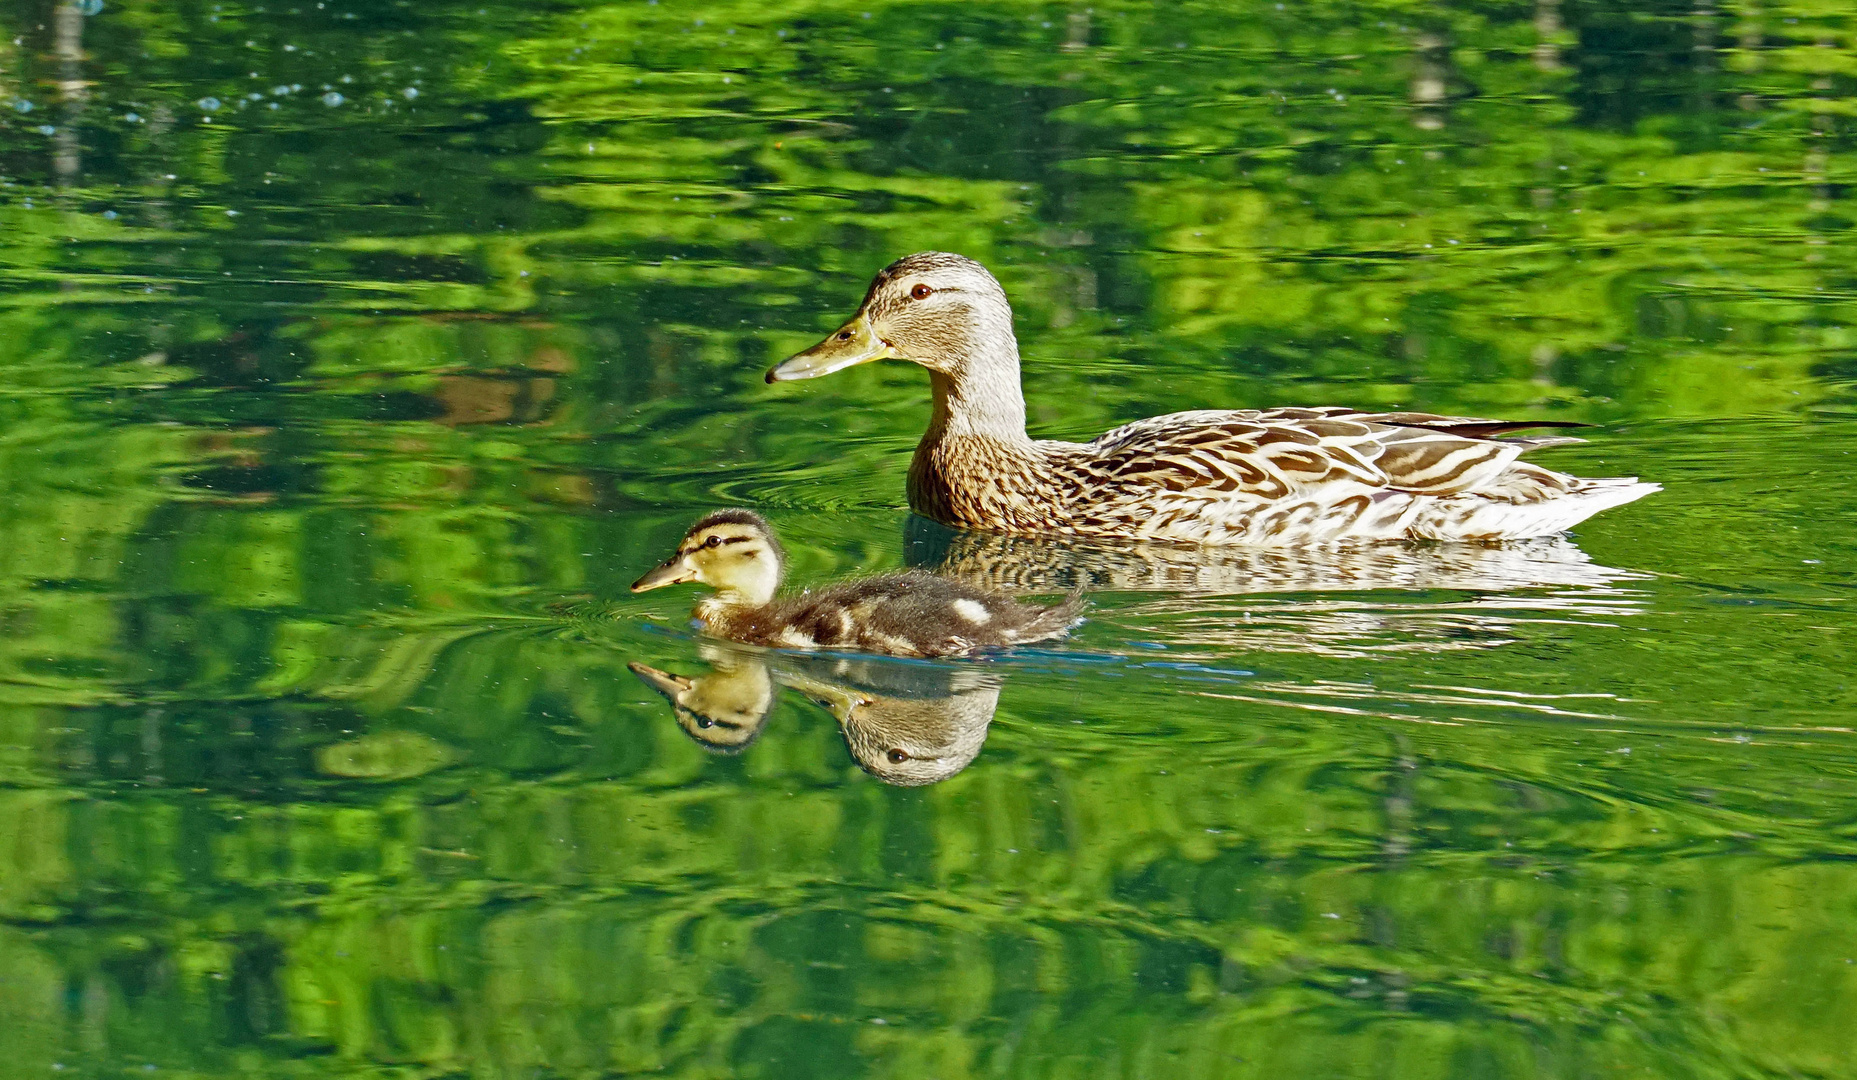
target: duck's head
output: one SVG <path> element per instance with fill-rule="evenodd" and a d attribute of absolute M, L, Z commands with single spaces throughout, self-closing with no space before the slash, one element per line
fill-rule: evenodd
<path fill-rule="evenodd" d="M 760 606 L 769 603 L 776 593 L 784 571 L 785 554 L 764 518 L 746 509 L 725 509 L 706 515 L 690 528 L 671 557 L 632 584 L 634 594 L 676 584 L 695 582 L 715 587 L 722 601 Z"/>
<path fill-rule="evenodd" d="M 894 358 L 912 361 L 957 383 L 966 381 L 979 363 L 1008 367 L 1016 388 L 1017 352 L 1010 307 L 1002 287 L 980 263 L 960 255 L 942 252 L 920 252 L 895 261 L 876 275 L 855 315 L 824 341 L 774 367 L 766 376 L 768 383 L 818 377 L 871 361 Z"/>

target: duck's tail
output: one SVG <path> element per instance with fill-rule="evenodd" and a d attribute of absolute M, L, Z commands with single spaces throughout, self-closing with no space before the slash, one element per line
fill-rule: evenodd
<path fill-rule="evenodd" d="M 1511 490 L 1500 493 L 1509 497 L 1491 497 L 1482 493 L 1440 499 L 1415 520 L 1409 534 L 1416 539 L 1496 541 L 1527 539 L 1553 535 L 1568 530 L 1594 515 L 1661 490 L 1661 485 L 1631 477 L 1587 479 L 1518 466 L 1508 476 Z M 1534 482 L 1537 477 L 1546 479 L 1549 483 Z"/>
<path fill-rule="evenodd" d="M 1047 640 L 1063 636 L 1083 621 L 1083 613 L 1089 605 L 1080 587 L 1071 591 L 1064 601 L 1052 606 L 1040 609 L 1034 617 L 1016 631 L 1015 638 L 1020 642 Z"/>
<path fill-rule="evenodd" d="M 1640 481 L 1637 477 L 1591 479 L 1576 487 L 1569 497 L 1557 503 L 1555 508 L 1562 511 L 1565 523 L 1555 525 L 1553 531 L 1569 529 L 1595 514 L 1636 500 L 1662 490 L 1660 483 Z"/>

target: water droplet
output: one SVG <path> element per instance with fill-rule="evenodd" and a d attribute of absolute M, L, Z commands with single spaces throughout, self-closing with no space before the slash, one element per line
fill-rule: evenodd
<path fill-rule="evenodd" d="M 402 92 L 402 96 L 409 101 L 416 99 L 419 95 L 419 90 L 415 87 L 408 86 Z"/>
<path fill-rule="evenodd" d="M 23 114 L 31 112 L 35 106 L 29 101 L 21 99 L 13 102 L 12 107 L 18 112 Z"/>
<path fill-rule="evenodd" d="M 209 113 L 214 112 L 221 108 L 222 104 L 220 100 L 211 96 L 200 99 L 196 104 L 201 110 Z"/>
<path fill-rule="evenodd" d="M 38 132 L 44 135 L 54 135 L 57 129 L 52 125 L 46 125 L 41 125 L 37 128 Z"/>
<path fill-rule="evenodd" d="M 327 106 L 332 107 L 341 105 L 345 100 L 342 93 L 331 91 L 322 95 L 320 100 Z"/>
<path fill-rule="evenodd" d="M 94 16 L 100 14 L 105 6 L 103 0 L 75 0 L 74 6 L 79 13 L 84 16 Z"/>
<path fill-rule="evenodd" d="M 116 221 L 119 217 L 118 213 L 113 210 L 105 210 L 101 216 L 106 220 Z"/>

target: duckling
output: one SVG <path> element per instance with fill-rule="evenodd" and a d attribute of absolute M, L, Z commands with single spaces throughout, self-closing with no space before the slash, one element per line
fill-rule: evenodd
<path fill-rule="evenodd" d="M 1524 452 L 1581 440 L 1561 436 L 1512 436 L 1519 428 L 1580 426 L 1329 407 L 1190 411 L 1137 420 L 1082 444 L 1029 438 L 1010 304 L 999 282 L 979 263 L 954 253 L 924 252 L 902 258 L 877 274 L 853 318 L 824 341 L 770 370 L 768 382 L 814 378 L 887 357 L 911 360 L 929 370 L 934 411 L 908 471 L 908 503 L 919 514 L 952 527 L 1015 535 L 1049 534 L 1203 544 L 1302 545 L 1397 540 L 1501 541 L 1554 535 L 1597 513 L 1660 490 L 1633 477 L 1586 479 L 1518 461 Z"/>
<path fill-rule="evenodd" d="M 745 509 L 723 509 L 704 516 L 690 528 L 672 557 L 631 585 L 635 594 L 679 583 L 700 582 L 718 590 L 697 603 L 692 616 L 707 633 L 729 640 L 786 649 L 841 649 L 910 657 L 950 657 L 1062 636 L 1078 621 L 1083 602 L 1077 593 L 1059 605 L 1044 607 L 1021 603 L 999 592 L 918 571 L 886 574 L 838 584 L 776 600 L 785 569 L 785 554 L 764 518 Z"/>

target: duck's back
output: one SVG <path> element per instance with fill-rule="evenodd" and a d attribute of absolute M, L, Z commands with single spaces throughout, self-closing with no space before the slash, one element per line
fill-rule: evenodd
<path fill-rule="evenodd" d="M 777 601 L 755 615 L 756 626 L 746 638 L 756 643 L 785 648 L 830 648 L 919 657 L 952 656 L 1061 636 L 1074 624 L 1083 605 L 1077 597 L 1052 607 L 1025 604 L 999 593 L 921 571 L 909 571 L 842 583 Z"/>
<path fill-rule="evenodd" d="M 1601 510 L 1658 490 L 1633 478 L 1585 480 L 1517 461 L 1528 450 L 1580 440 L 1559 436 L 1512 436 L 1526 424 L 1416 413 L 1364 413 L 1338 408 L 1207 410 L 1155 416 L 1111 430 L 1088 444 L 1036 441 L 1007 455 L 984 446 L 925 445 L 912 472 L 912 507 L 950 525 L 994 531 L 1265 545 L 1406 539 L 1518 539 L 1556 533 Z"/>

